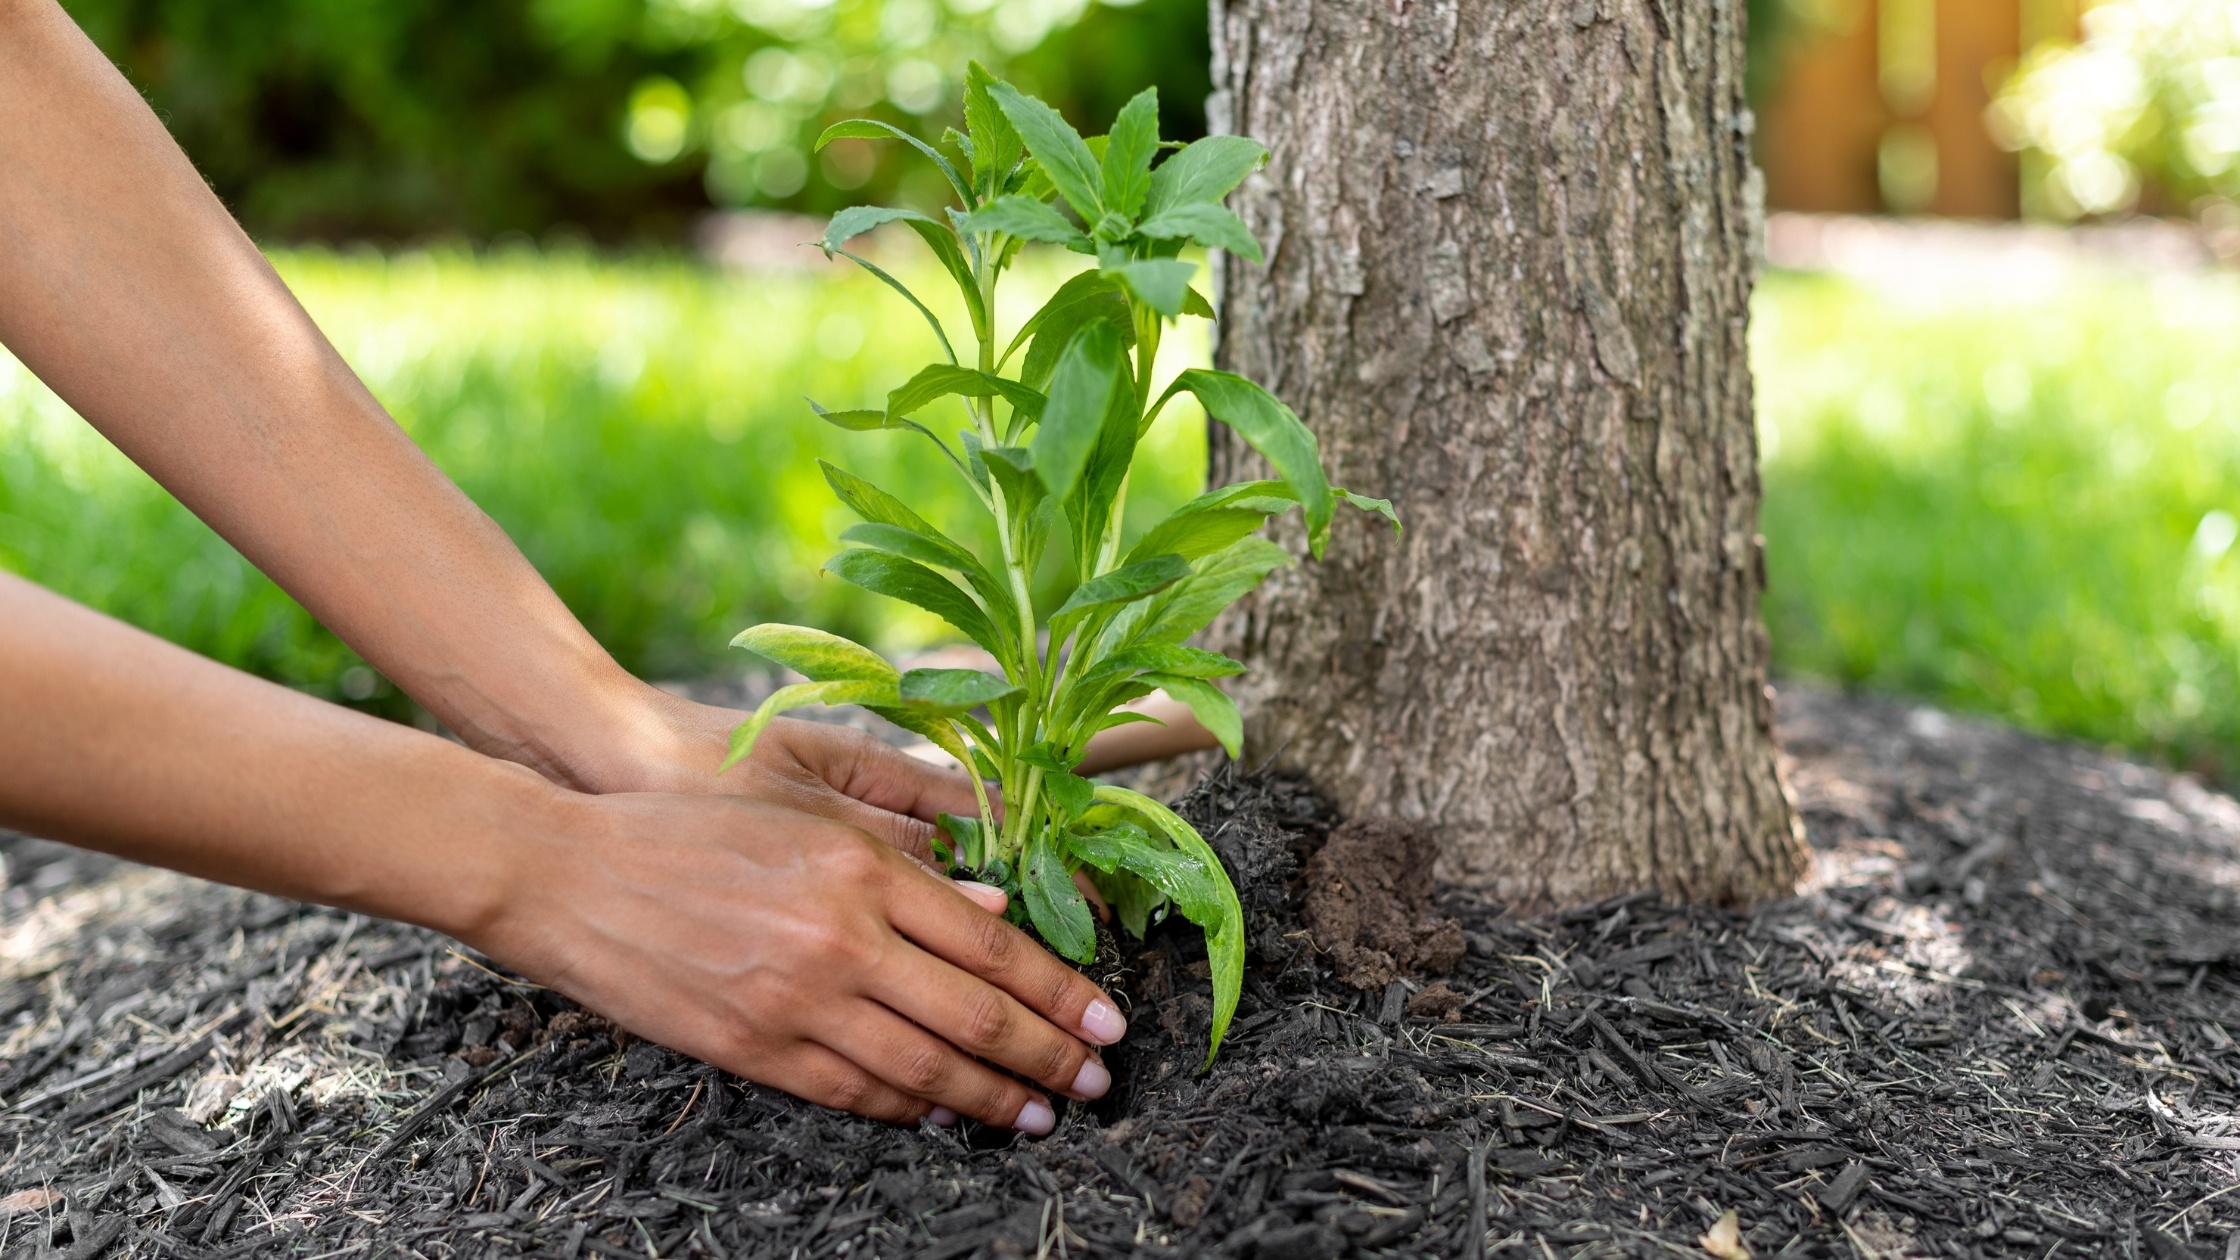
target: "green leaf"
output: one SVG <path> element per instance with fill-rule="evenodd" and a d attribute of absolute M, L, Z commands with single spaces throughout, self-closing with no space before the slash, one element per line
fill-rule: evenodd
<path fill-rule="evenodd" d="M 984 831 L 981 821 L 975 817 L 964 817 L 943 812 L 937 814 L 936 824 L 953 839 L 957 864 L 976 872 L 984 859 L 985 849 Z"/>
<path fill-rule="evenodd" d="M 1040 163 L 1030 155 L 1023 163 L 1018 174 L 1011 182 L 1009 191 L 1037 200 L 1047 200 L 1058 194 L 1056 187 Z"/>
<path fill-rule="evenodd" d="M 1085 244 L 1088 238 L 1049 204 L 1022 196 L 999 197 L 959 220 L 958 230 L 968 232 L 1003 232 L 1023 239 L 1065 245 Z"/>
<path fill-rule="evenodd" d="M 1213 553 L 1258 530 L 1266 521 L 1268 515 L 1253 509 L 1231 507 L 1172 514 L 1148 531 L 1129 552 L 1127 558 L 1131 562 L 1144 556 L 1172 553 L 1191 560 Z"/>
<path fill-rule="evenodd" d="M 845 638 L 818 629 L 778 623 L 765 623 L 744 630 L 731 641 L 731 646 L 750 651 L 817 682 L 848 681 L 894 682 L 900 677 L 893 666 L 873 652 Z"/>
<path fill-rule="evenodd" d="M 1133 462 L 1139 430 L 1139 410 L 1136 392 L 1125 383 L 1115 392 L 1094 449 L 1073 494 L 1062 500 L 1070 527 L 1069 544 L 1077 573 L 1094 574 L 1105 562 L 1101 549 L 1104 535 Z"/>
<path fill-rule="evenodd" d="M 1149 601 L 1123 610 L 1107 634 L 1107 640 L 1122 648 L 1148 643 L 1180 643 L 1200 631 L 1240 596 L 1257 587 L 1269 572 L 1294 562 L 1289 552 L 1262 537 L 1250 536 L 1195 563 L 1192 575 Z"/>
<path fill-rule="evenodd" d="M 1186 292 L 1183 305 L 1183 314 L 1211 320 L 1217 319 L 1217 313 L 1210 303 L 1194 286 Z"/>
<path fill-rule="evenodd" d="M 990 84 L 989 94 L 1021 136 L 1025 146 L 1060 194 L 1086 223 L 1095 223 L 1103 213 L 1103 180 L 1097 160 L 1079 134 L 1057 111 L 1040 100 L 1024 95 L 1005 82 Z"/>
<path fill-rule="evenodd" d="M 957 547 L 935 527 L 897 498 L 870 482 L 820 458 L 818 464 L 829 486 L 843 503 L 866 521 L 890 525 L 938 539 L 952 547 Z"/>
<path fill-rule="evenodd" d="M 850 239 L 881 225 L 898 220 L 911 219 L 933 222 L 927 216 L 917 211 L 903 208 L 867 206 L 856 206 L 842 210 L 831 217 L 821 239 L 821 248 L 828 253 L 835 252 Z"/>
<path fill-rule="evenodd" d="M 1006 657 L 1007 645 L 983 611 L 960 588 L 931 569 L 908 559 L 873 550 L 856 549 L 843 552 L 826 563 L 825 568 L 844 580 L 872 592 L 907 602 L 938 615 L 999 659 Z"/>
<path fill-rule="evenodd" d="M 1020 687 L 982 671 L 967 669 L 914 669 L 899 676 L 898 692 L 903 703 L 950 712 L 961 713 L 1022 692 Z"/>
<path fill-rule="evenodd" d="M 907 416 L 943 397 L 954 395 L 979 398 L 1000 396 L 1028 415 L 1039 415 L 1045 403 L 1043 395 L 1014 381 L 974 369 L 947 364 L 932 364 L 920 370 L 910 381 L 890 392 L 887 413 L 892 420 Z"/>
<path fill-rule="evenodd" d="M 1357 509 L 1380 514 L 1387 518 L 1393 526 L 1396 536 L 1404 536 L 1404 528 L 1390 499 L 1368 497 L 1340 487 L 1333 487 L 1333 494 Z"/>
<path fill-rule="evenodd" d="M 1244 664 L 1217 652 L 1177 644 L 1145 644 L 1118 652 L 1098 664 L 1090 673 L 1089 678 L 1108 671 L 1149 671 L 1167 675 L 1201 679 L 1231 676 L 1245 672 Z"/>
<path fill-rule="evenodd" d="M 836 411 L 828 410 L 811 398 L 809 403 L 815 413 L 827 422 L 846 430 L 860 432 L 904 427 L 891 421 L 884 410 L 855 409 Z"/>
<path fill-rule="evenodd" d="M 977 191 L 980 183 L 979 175 L 974 165 L 976 160 L 975 149 L 969 136 L 951 127 L 945 127 L 940 138 L 941 143 L 956 148 L 965 159 L 963 173 L 967 175 Z"/>
<path fill-rule="evenodd" d="M 1158 148 L 1158 112 L 1156 87 L 1146 87 L 1124 106 L 1113 123 L 1101 161 L 1106 208 L 1132 219 L 1140 213 L 1149 190 L 1151 161 Z"/>
<path fill-rule="evenodd" d="M 931 536 L 902 527 L 883 523 L 865 522 L 850 527 L 842 533 L 841 539 L 914 560 L 922 563 L 963 573 L 978 570 L 982 567 L 976 557 L 945 537 Z"/>
<path fill-rule="evenodd" d="M 1125 296 L 1117 282 L 1097 271 L 1087 271 L 1068 281 L 1021 329 L 1013 347 L 1031 335 L 1033 339 L 1020 371 L 1020 381 L 1031 388 L 1044 389 L 1059 359 L 1082 328 L 1101 323 L 1112 327 L 1124 350 L 1134 345 L 1135 331 Z"/>
<path fill-rule="evenodd" d="M 1290 409 L 1252 381 L 1236 374 L 1195 368 L 1181 373 L 1166 395 L 1185 390 L 1194 394 L 1211 417 L 1225 424 L 1266 457 L 1304 505 L 1310 550 L 1319 559 L 1325 543 L 1333 511 L 1332 494 L 1321 466 L 1316 438 Z"/>
<path fill-rule="evenodd" d="M 1119 678 L 1109 675 L 1099 684 L 1076 684 L 1062 716 L 1070 725 L 1079 725 L 1083 715 L 1104 714 L 1090 732 L 1130 721 L 1153 721 L 1162 726 L 1166 724 L 1139 713 L 1126 717 L 1115 716 L 1113 710 L 1148 695 L 1156 688 L 1131 678 Z"/>
<path fill-rule="evenodd" d="M 871 483 L 820 458 L 818 464 L 831 488 L 843 503 L 867 521 L 895 526 L 939 541 L 966 555 L 971 554 L 898 499 Z M 918 430 L 936 443 L 969 476 L 971 472 L 928 431 L 906 421 L 906 427 Z"/>
<path fill-rule="evenodd" d="M 990 481 L 984 456 L 985 447 L 976 431 L 968 428 L 959 431 L 959 437 L 965 451 L 964 467 L 967 478 L 978 490 L 984 502 L 989 497 Z"/>
<path fill-rule="evenodd" d="M 729 754 L 720 769 L 727 770 L 749 755 L 760 732 L 775 718 L 786 711 L 811 705 L 859 704 L 863 705 L 892 704 L 896 697 L 895 683 L 888 681 L 843 680 L 807 682 L 779 688 L 763 701 L 749 718 L 734 729 L 731 736 Z"/>
<path fill-rule="evenodd" d="M 1148 216 L 1156 216 L 1176 206 L 1197 203 L 1218 203 L 1267 158 L 1267 150 L 1257 142 L 1243 137 L 1223 135 L 1201 138 L 1162 162 L 1153 173 L 1146 208 Z"/>
<path fill-rule="evenodd" d="M 996 579 L 974 555 L 930 526 L 916 528 L 882 522 L 866 522 L 847 528 L 841 539 L 936 567 L 949 569 L 962 575 L 979 595 L 984 605 L 1006 628 L 1017 619 L 1017 606 L 1008 587 Z"/>
<path fill-rule="evenodd" d="M 820 151 L 834 140 L 848 138 L 873 139 L 900 139 L 919 151 L 941 170 L 967 207 L 976 201 L 971 187 L 948 159 L 920 138 L 892 125 L 872 119 L 852 119 L 835 124 L 820 135 L 815 148 Z"/>
<path fill-rule="evenodd" d="M 1207 247 L 1225 249 L 1258 264 L 1264 260 L 1260 244 L 1236 215 L 1220 205 L 1194 202 L 1173 206 L 1139 224 L 1136 230 L 1140 235 L 1155 239 L 1189 239 Z"/>
<path fill-rule="evenodd" d="M 1256 480 L 1235 483 L 1208 491 L 1178 507 L 1172 515 L 1179 516 L 1198 511 L 1230 507 L 1246 507 L 1272 516 L 1298 503 L 1297 493 L 1287 483 L 1279 480 Z"/>
<path fill-rule="evenodd" d="M 1084 965 L 1094 961 L 1096 946 L 1094 921 L 1084 896 L 1074 882 L 1066 863 L 1046 837 L 1037 835 L 1027 844 L 1021 876 L 1022 889 L 1031 921 L 1044 940 L 1060 955 Z"/>
<path fill-rule="evenodd" d="M 935 333 L 949 361 L 954 364 L 958 359 L 939 319 L 906 285 L 881 268 L 858 255 L 844 249 L 833 251 L 855 263 L 901 295 L 917 309 Z"/>
<path fill-rule="evenodd" d="M 1131 809 L 1164 835 L 1184 854 L 1194 858 L 1217 883 L 1215 903 L 1204 907 L 1204 915 L 1193 914 L 1189 905 L 1177 901 L 1186 916 L 1205 930 L 1211 970 L 1214 1006 L 1209 1051 L 1205 1066 L 1209 1068 L 1237 1007 L 1245 961 L 1244 925 L 1241 903 L 1216 853 L 1188 823 L 1156 801 L 1141 794 L 1111 785 L 1098 785 L 1095 798 Z"/>
<path fill-rule="evenodd" d="M 1138 939 L 1143 937 L 1151 923 L 1151 912 L 1168 904 L 1168 899 L 1143 879 L 1125 870 L 1111 872 L 1094 872 L 1091 878 L 1123 927 Z"/>
<path fill-rule="evenodd" d="M 951 449 L 927 428 L 911 420 L 890 416 L 886 412 L 865 410 L 828 411 L 813 399 L 805 399 L 820 418 L 838 427 L 852 431 L 905 430 L 916 432 L 933 444 L 960 472 L 970 477 L 970 471 Z"/>
<path fill-rule="evenodd" d="M 968 315 L 978 333 L 985 339 L 989 331 L 986 309 L 978 280 L 962 243 L 950 228 L 922 215 L 900 219 L 924 241 L 953 280 L 968 309 Z"/>
<path fill-rule="evenodd" d="M 1070 597 L 1052 615 L 1052 620 L 1099 605 L 1125 603 L 1144 598 L 1170 586 L 1190 573 L 1190 564 L 1179 555 L 1161 555 L 1131 564 L 1081 583 Z"/>
<path fill-rule="evenodd" d="M 989 94 L 989 90 L 997 80 L 975 60 L 967 65 L 964 90 L 964 114 L 973 149 L 976 172 L 989 196 L 998 193 L 1023 156 L 1023 147 L 1017 132 Z"/>
<path fill-rule="evenodd" d="M 1121 380 L 1122 354 L 1119 338 L 1108 323 L 1098 322 L 1082 327 L 1059 360 L 1049 382 L 1049 394 L 1032 446 L 1036 471 L 1051 495 L 1062 499 L 1071 493 L 1094 449 Z"/>
<path fill-rule="evenodd" d="M 1104 273 L 1115 278 L 1140 301 L 1167 317 L 1176 318 L 1182 313 L 1190 281 L 1196 275 L 1196 265 L 1179 259 L 1166 258 L 1133 260 L 1103 269 Z"/>
<path fill-rule="evenodd" d="M 1128 871 L 1142 878 L 1196 921 L 1220 916 L 1220 894 L 1218 882 L 1197 859 L 1170 846 L 1159 843 L 1142 826 L 1123 821 L 1104 830 L 1069 836 L 1068 847 L 1085 864 L 1105 872 Z"/>
<path fill-rule="evenodd" d="M 1044 791 L 1067 818 L 1077 817 L 1091 807 L 1094 787 L 1091 781 L 1068 771 L 1046 771 L 1042 783 Z"/>
<path fill-rule="evenodd" d="M 1034 457 L 1030 449 L 1016 447 L 992 447 L 981 452 L 991 477 L 1003 491 L 1008 511 L 1015 518 L 1030 514 L 1045 500 L 1046 492 L 1041 480 L 1034 470 Z"/>
<path fill-rule="evenodd" d="M 983 780 L 998 781 L 1002 776 L 1001 771 L 987 751 L 987 745 L 975 745 L 972 749 L 974 770 Z"/>
<path fill-rule="evenodd" d="M 1241 717 L 1233 700 L 1216 686 L 1202 679 L 1159 673 L 1142 675 L 1141 681 L 1153 684 L 1187 706 L 1202 725 L 1213 734 L 1232 759 L 1241 757 Z"/>
<path fill-rule="evenodd" d="M 1062 751 L 1047 740 L 1041 740 L 1018 754 L 1016 759 L 1025 765 L 1046 770 L 1054 774 L 1068 772 L 1079 763 L 1079 758 L 1068 758 L 1062 755 Z"/>

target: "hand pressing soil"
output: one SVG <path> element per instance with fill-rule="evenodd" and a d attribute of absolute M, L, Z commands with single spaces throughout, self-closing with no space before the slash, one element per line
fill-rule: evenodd
<path fill-rule="evenodd" d="M 1332 958 L 1338 980 L 1357 990 L 1380 990 L 1405 974 L 1450 974 L 1462 960 L 1467 946 L 1459 922 L 1436 911 L 1432 870 L 1437 851 L 1429 831 L 1418 823 L 1389 817 L 1355 819 L 1338 828 L 1306 865 L 1304 921 L 1317 948 Z"/>

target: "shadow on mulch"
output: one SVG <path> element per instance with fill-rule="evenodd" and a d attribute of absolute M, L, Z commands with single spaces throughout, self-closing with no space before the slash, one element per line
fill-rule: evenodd
<path fill-rule="evenodd" d="M 1362 992 L 1337 984 L 1277 896 L 1253 905 L 1254 966 L 1230 1041 L 1211 1074 L 1197 1075 L 1207 1004 L 1202 951 L 1184 933 L 1155 933 L 1125 982 L 1135 1029 L 1111 1057 L 1120 1085 L 1039 1142 L 980 1130 L 899 1132 L 794 1102 L 628 1037 L 413 930 L 255 896 L 26 840 L 12 840 L 0 938 L 1 1252 L 66 1255 L 1026 1256 L 1736 1256 L 1712 1230 L 1730 1210 L 1755 1256 L 2203 1256 L 2240 1250 L 2240 1053 L 2240 805 L 2189 780 L 1925 710 L 1787 689 L 1779 731 L 1820 864 L 1808 894 L 1746 915 L 1624 898 L 1550 917 L 1515 918 L 1463 891 L 1441 894 L 1468 947 L 1455 976 Z M 1311 857 L 1335 820 L 1293 784 L 1220 775 L 1191 794 L 1186 809 L 1229 858 L 1278 878 Z"/>

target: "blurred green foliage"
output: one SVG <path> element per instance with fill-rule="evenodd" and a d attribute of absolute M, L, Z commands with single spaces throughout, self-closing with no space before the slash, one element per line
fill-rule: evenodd
<path fill-rule="evenodd" d="M 2126 746 L 2233 781 L 2240 767 L 2240 456 L 2240 277 L 2212 272 L 2118 281 L 2071 280 L 2059 286 L 1957 284 L 1942 292 L 1884 293 L 1833 278 L 1773 273 L 1760 286 L 1753 334 L 1763 457 L 1770 585 L 1765 607 L 1778 669 L 1993 713 L 2040 731 Z"/>
<path fill-rule="evenodd" d="M 2216 232 L 2240 236 L 2240 5 L 2230 0 L 2113 0 L 2088 7 L 2081 16 L 2082 39 L 2074 44 L 2045 44 L 2029 52 L 1988 115 L 1995 130 L 2010 147 L 2031 151 L 2042 159 L 2040 178 L 2031 185 L 2035 212 L 2064 219 L 2126 211 L 2143 204 L 2157 212 L 2192 212 Z"/>
<path fill-rule="evenodd" d="M 619 262 L 520 247 L 479 258 L 469 253 L 280 252 L 274 261 L 322 327 L 409 432 L 515 539 L 599 640 L 633 671 L 652 678 L 698 677 L 747 664 L 725 646 L 738 629 L 768 619 L 811 623 L 883 646 L 906 648 L 939 634 L 939 622 L 819 573 L 852 518 L 833 498 L 813 462 L 823 456 L 895 491 L 956 536 L 982 543 L 953 469 L 911 434 L 843 434 L 813 417 L 804 394 L 834 408 L 875 405 L 936 349 L 926 325 L 878 282 L 851 270 L 729 276 L 667 257 Z M 226 662 L 324 696 L 400 717 L 410 710 L 352 654 L 2 352 L 0 356 L 0 566 Z M 1156 426 L 1128 508 L 1131 526 L 1145 528 L 1203 486 L 1203 416 L 1194 406 L 1175 406 Z M 1026 259 L 1000 316 L 1013 329 L 1083 260 L 1056 251 Z M 1178 371 L 1203 357 L 1188 329 L 1170 340 L 1163 371 Z M 940 292 L 899 244 L 887 259 L 925 294 Z M 1071 575 L 1055 569 L 1042 575 L 1042 598 L 1062 598 Z"/>
<path fill-rule="evenodd" d="M 866 111 L 935 139 L 947 124 L 965 60 L 979 56 L 1100 133 L 1126 97 L 1147 83 L 1160 87 L 1169 135 L 1201 135 L 1208 82 L 1204 0 L 483 0 L 468 4 L 394 0 L 63 0 L 66 8 L 144 93 L 207 178 L 255 236 L 265 239 L 423 238 L 574 231 L 601 240 L 681 240 L 708 207 L 762 204 L 825 212 L 863 199 L 938 201 L 938 190 L 904 183 L 906 167 L 881 148 L 851 141 L 817 156 L 807 146 L 828 122 Z"/>

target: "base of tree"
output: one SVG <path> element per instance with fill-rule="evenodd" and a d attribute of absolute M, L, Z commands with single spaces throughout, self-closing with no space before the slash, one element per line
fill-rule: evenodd
<path fill-rule="evenodd" d="M 1041 1141 L 981 1130 L 901 1132 L 793 1102 L 645 1044 L 453 953 L 436 937 L 13 840 L 0 946 L 5 1165 L 0 1250 L 37 1242 L 78 1256 L 233 1253 L 256 1243 L 308 1253 L 370 1239 L 426 1255 L 1254 1255 L 1723 1255 L 1722 1216 L 1753 1255 L 2224 1255 L 2240 1136 L 2240 805 L 2178 777 L 1939 713 L 1791 688 L 1783 693 L 1781 734 L 1818 863 L 1806 894 L 1747 913 L 1663 906 L 1644 896 L 1523 920 L 1466 893 L 1443 894 L 1469 945 L 1456 974 L 1358 992 L 1335 981 L 1266 878 L 1307 859 L 1335 820 L 1295 785 L 1220 776 L 1189 803 L 1224 855 L 1264 876 L 1248 898 L 1256 963 L 1220 1062 L 1199 1076 L 1207 1007 L 1201 950 L 1186 931 L 1158 932 L 1131 957 L 1132 1036 L 1110 1054 L 1119 1084 Z"/>

